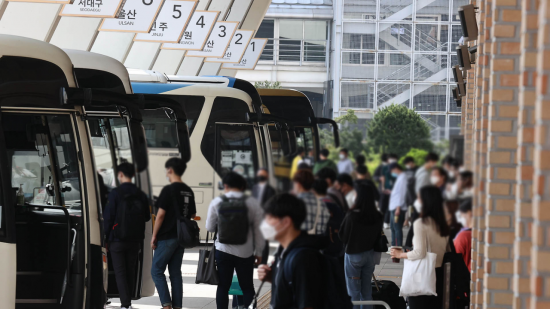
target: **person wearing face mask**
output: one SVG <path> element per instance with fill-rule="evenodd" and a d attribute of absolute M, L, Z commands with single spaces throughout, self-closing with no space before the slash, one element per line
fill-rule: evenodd
<path fill-rule="evenodd" d="M 347 203 L 344 195 L 340 192 L 336 186 L 336 181 L 337 175 L 336 171 L 329 168 L 324 168 L 317 172 L 315 176 L 320 179 L 326 180 L 328 186 L 327 195 L 341 208 L 344 213 L 348 211 L 349 207 Z"/>
<path fill-rule="evenodd" d="M 155 250 L 151 269 L 151 274 L 159 295 L 160 300 L 164 309 L 178 308 L 182 308 L 183 290 L 183 285 L 181 269 L 181 265 L 185 249 L 179 246 L 177 238 L 177 216 L 187 214 L 187 218 L 191 219 L 195 217 L 196 213 L 196 205 L 193 191 L 183 182 L 181 178 L 187 167 L 185 162 L 179 158 L 171 158 L 165 162 L 166 174 L 170 184 L 163 188 L 156 203 L 157 213 L 155 221 L 151 243 L 152 248 Z M 166 280 L 165 273 L 167 266 L 170 275 L 172 297 Z M 175 204 L 179 207 L 177 214 Z"/>
<path fill-rule="evenodd" d="M 348 205 L 354 205 L 356 196 L 356 192 L 354 189 L 354 185 L 352 177 L 348 174 L 339 174 L 337 177 L 335 186 L 345 197 L 346 201 Z"/>
<path fill-rule="evenodd" d="M 271 283 L 271 308 L 276 309 L 298 308 L 302 309 L 309 308 L 315 309 L 324 308 L 325 300 L 319 293 L 323 290 L 326 279 L 320 251 L 328 245 L 328 238 L 309 234 L 301 229 L 307 214 L 306 206 L 303 201 L 289 194 L 278 194 L 268 202 L 265 211 L 265 217 L 260 227 L 261 232 L 265 239 L 277 241 L 281 244 L 275 254 L 275 262 L 270 266 L 261 264 L 258 269 L 258 276 L 259 280 Z M 290 261 L 292 270 L 291 281 L 287 280 L 288 275 L 281 275 L 286 262 L 286 257 L 295 256 Z"/>
<path fill-rule="evenodd" d="M 459 174 L 458 183 L 459 190 L 458 194 L 458 198 L 461 199 L 472 198 L 473 196 L 474 191 L 473 182 L 473 173 L 470 171 L 463 171 Z"/>
<path fill-rule="evenodd" d="M 252 196 L 258 201 L 259 201 L 261 206 L 264 207 L 264 204 L 272 197 L 276 194 L 275 189 L 268 183 L 269 175 L 269 171 L 265 168 L 260 168 L 257 173 L 256 178 L 256 183 L 252 189 Z"/>
<path fill-rule="evenodd" d="M 325 235 L 328 222 L 330 218 L 330 213 L 327 208 L 327 207 L 323 201 L 317 198 L 312 190 L 314 179 L 312 173 L 306 170 L 299 170 L 296 174 L 293 180 L 294 186 L 294 191 L 297 197 L 305 203 L 307 211 L 307 216 L 301 228 L 311 234 L 321 235 Z"/>
<path fill-rule="evenodd" d="M 389 210 L 391 214 L 391 221 L 390 226 L 392 234 L 391 237 L 391 242 L 393 246 L 402 246 L 403 238 L 403 225 L 407 208 L 406 202 L 407 186 L 407 177 L 402 168 L 398 163 L 392 163 L 389 167 L 393 176 L 397 179 L 391 193 L 389 204 Z"/>
<path fill-rule="evenodd" d="M 318 161 L 314 164 L 313 173 L 315 176 L 318 172 L 324 168 L 328 168 L 336 172 L 338 169 L 336 165 L 332 160 L 328 159 L 330 153 L 328 149 L 322 149 L 320 152 L 320 160 Z"/>
<path fill-rule="evenodd" d="M 463 227 L 454 240 L 454 244 L 456 252 L 462 254 L 465 263 L 471 272 L 471 250 L 472 228 L 473 219 L 472 210 L 472 198 L 463 200 L 459 207 L 459 211 L 457 213 L 458 220 L 463 226 Z"/>
<path fill-rule="evenodd" d="M 448 176 L 444 168 L 440 167 L 436 167 L 432 170 L 430 178 L 430 183 L 440 189 L 443 195 L 445 195 L 446 185 L 448 180 Z"/>
<path fill-rule="evenodd" d="M 116 169 L 119 182 L 119 187 L 112 190 L 109 195 L 107 204 L 103 214 L 106 245 L 112 260 L 117 286 L 120 296 L 121 304 L 121 308 L 131 308 L 132 289 L 135 279 L 133 276 L 138 261 L 139 251 L 144 238 L 145 234 L 139 235 L 134 239 L 119 239 L 116 227 L 120 223 L 116 213 L 123 207 L 131 203 L 142 208 L 142 222 L 133 222 L 134 225 L 142 224 L 145 232 L 145 223 L 150 220 L 150 214 L 149 201 L 145 193 L 140 190 L 132 181 L 135 174 L 135 169 L 133 165 L 129 163 L 121 163 Z"/>
<path fill-rule="evenodd" d="M 365 184 L 357 184 L 357 198 L 352 208 L 347 214 L 341 226 L 339 235 L 345 247 L 345 264 L 346 283 L 349 295 L 351 296 L 353 301 L 365 301 L 372 300 L 372 291 L 371 280 L 375 267 L 375 259 L 374 244 L 380 236 L 383 224 L 383 215 L 376 209 L 375 200 L 374 188 Z M 361 308 L 370 309 L 373 306 L 364 306 Z"/>
<path fill-rule="evenodd" d="M 353 168 L 353 163 L 348 157 L 348 150 L 344 148 L 340 150 L 339 157 L 339 161 L 337 165 L 339 174 L 352 174 L 354 167 Z"/>

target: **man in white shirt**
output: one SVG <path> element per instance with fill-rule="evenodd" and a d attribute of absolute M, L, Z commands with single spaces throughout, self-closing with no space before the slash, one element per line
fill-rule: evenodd
<path fill-rule="evenodd" d="M 244 192 L 246 188 L 246 181 L 241 175 L 231 172 L 223 177 L 224 193 L 223 197 L 226 199 L 236 201 L 243 198 L 247 208 L 248 224 L 248 232 L 246 240 L 243 244 L 225 244 L 220 242 L 220 238 L 225 236 L 220 234 L 215 242 L 216 251 L 215 256 L 219 278 L 219 282 L 216 297 L 217 308 L 228 308 L 228 294 L 231 284 L 234 270 L 239 278 L 239 284 L 243 292 L 244 304 L 247 309 L 254 297 L 253 274 L 254 264 L 262 263 L 260 255 L 263 249 L 265 242 L 259 227 L 263 219 L 263 212 L 257 200 L 251 197 L 244 196 Z M 218 231 L 220 214 L 219 209 L 220 204 L 225 200 L 220 197 L 216 197 L 211 203 L 209 207 L 206 223 L 206 229 L 213 233 Z M 226 228 L 220 228 L 220 233 L 229 230 Z"/>
<path fill-rule="evenodd" d="M 406 198 L 407 190 L 407 177 L 402 168 L 398 163 L 392 163 L 389 168 L 393 177 L 395 177 L 396 181 L 391 192 L 389 204 L 390 215 L 390 226 L 392 234 L 392 238 L 391 242 L 393 246 L 402 246 L 403 236 L 403 225 L 407 208 Z"/>
<path fill-rule="evenodd" d="M 340 150 L 339 159 L 340 159 L 338 163 L 337 162 L 338 172 L 340 174 L 347 174 L 351 175 L 353 172 L 354 168 L 353 163 L 348 157 L 348 150 L 344 148 Z"/>

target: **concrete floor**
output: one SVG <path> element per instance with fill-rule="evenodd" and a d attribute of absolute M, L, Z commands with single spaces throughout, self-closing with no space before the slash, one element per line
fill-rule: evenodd
<path fill-rule="evenodd" d="M 190 249 L 185 253 L 182 268 L 184 288 L 183 308 L 189 309 L 204 308 L 216 308 L 215 298 L 216 292 L 216 286 L 212 286 L 203 284 L 195 284 L 195 280 L 199 249 Z M 388 280 L 393 281 L 400 286 L 403 269 L 403 262 L 398 264 L 393 262 L 388 254 L 383 253 L 380 265 L 376 265 L 374 273 L 378 280 Z M 133 309 L 160 309 L 161 307 L 158 296 L 155 292 L 155 296 L 143 298 L 133 302 Z M 107 309 L 116 309 L 120 307 L 119 299 L 111 299 L 111 304 L 107 306 Z M 254 280 L 256 291 L 259 287 L 261 282 L 257 278 L 257 272 L 255 269 L 254 274 Z M 270 284 L 264 284 L 260 295 L 270 292 Z M 271 255 L 275 252 L 277 245 L 276 243 L 271 243 Z M 385 233 L 389 239 L 392 236 L 390 230 L 386 228 Z M 407 236 L 408 228 L 404 228 L 404 235 Z M 272 255 L 269 260 L 273 260 Z"/>

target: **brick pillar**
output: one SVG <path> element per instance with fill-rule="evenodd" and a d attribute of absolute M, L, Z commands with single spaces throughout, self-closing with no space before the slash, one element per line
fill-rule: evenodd
<path fill-rule="evenodd" d="M 534 133 L 535 116 L 534 112 L 536 95 L 536 57 L 537 47 L 536 42 L 538 30 L 538 0 L 522 0 L 521 44 L 517 53 L 521 52 L 520 63 L 519 102 L 517 148 L 517 160 L 516 179 L 517 183 L 516 192 L 515 220 L 514 263 L 514 309 L 524 309 L 529 308 L 529 300 L 530 261 L 532 210 L 531 204 L 533 171 Z"/>
<path fill-rule="evenodd" d="M 535 109 L 535 133 L 533 187 L 533 216 L 534 220 L 532 228 L 531 273 L 531 309 L 550 308 L 550 138 L 550 105 L 549 82 L 548 77 L 550 73 L 550 5 L 547 0 L 541 0 L 539 12 L 538 44 L 536 104 Z"/>
<path fill-rule="evenodd" d="M 487 172 L 487 183 L 485 249 L 484 308 L 512 308 L 513 302 L 513 247 L 515 234 L 513 221 L 515 206 L 517 131 L 517 123 L 519 92 L 519 52 L 521 21 L 522 17 L 520 0 L 497 0 L 492 3 L 493 26 L 491 30 L 492 38 L 492 51 L 490 59 L 490 69 L 489 96 L 490 100 L 488 134 L 488 151 L 490 155 Z"/>
<path fill-rule="evenodd" d="M 472 170 L 473 166 L 473 151 L 474 137 L 473 139 L 474 131 L 474 104 L 476 85 L 476 69 L 474 64 L 472 64 L 472 68 L 468 71 L 466 82 L 467 81 L 467 97 L 462 99 L 462 109 L 461 107 L 462 115 L 461 125 L 462 134 L 464 137 L 464 160 L 463 164 L 467 170 Z M 475 44 L 471 44 L 472 46 Z"/>

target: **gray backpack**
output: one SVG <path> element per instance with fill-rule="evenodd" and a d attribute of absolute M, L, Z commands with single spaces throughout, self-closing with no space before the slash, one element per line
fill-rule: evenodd
<path fill-rule="evenodd" d="M 225 196 L 221 196 L 222 202 L 217 206 L 218 214 L 218 240 L 220 243 L 234 245 L 241 245 L 246 243 L 247 239 L 249 226 L 248 209 L 245 202 L 248 197 L 244 196 L 240 198 L 229 198 Z"/>

